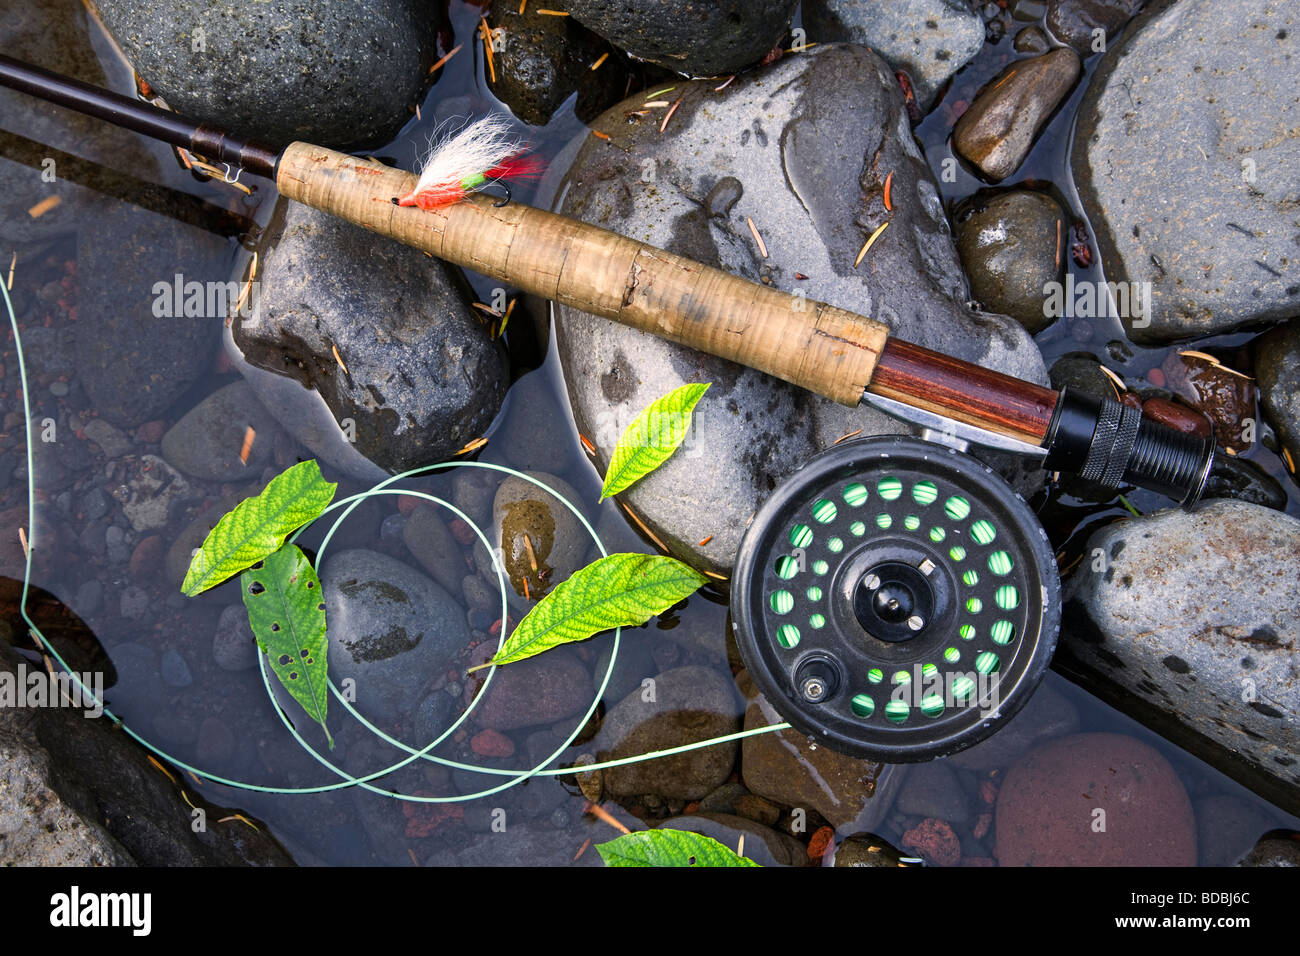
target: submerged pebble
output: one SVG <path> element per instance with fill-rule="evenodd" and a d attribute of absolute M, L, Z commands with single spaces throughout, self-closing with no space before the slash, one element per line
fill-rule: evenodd
<path fill-rule="evenodd" d="M 1023 162 L 1038 135 L 1069 92 L 1080 74 L 1081 64 L 1078 55 L 1068 49 L 1057 49 L 1042 56 L 1018 61 L 1004 70 L 984 87 L 954 127 L 952 139 L 954 149 L 977 168 L 986 179 L 996 183 L 1010 176 Z"/>

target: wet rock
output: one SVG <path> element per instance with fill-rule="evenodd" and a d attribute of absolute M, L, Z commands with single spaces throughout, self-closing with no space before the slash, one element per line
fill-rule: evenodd
<path fill-rule="evenodd" d="M 643 629 L 624 628 L 621 634 L 618 656 L 604 698 L 611 704 L 622 699 L 636 689 L 641 687 L 644 681 L 655 676 L 660 670 L 652 656 L 650 644 L 655 636 Z M 613 636 L 601 636 L 596 639 L 604 645 L 599 651 L 593 669 L 594 680 L 598 685 L 604 679 L 613 650 Z"/>
<path fill-rule="evenodd" d="M 1300 776 L 1293 754 L 1295 721 L 1300 710 L 1300 689 L 1294 680 L 1300 631 L 1300 521 L 1288 515 L 1241 502 L 1217 499 L 1190 513 L 1169 510 L 1105 527 L 1089 538 L 1085 553 L 1104 555 L 1105 570 L 1094 573 L 1091 562 L 1070 580 L 1061 644 L 1086 667 L 1104 677 L 1123 696 L 1152 706 L 1173 721 L 1177 741 L 1213 764 L 1228 751 L 1287 788 L 1295 788 Z M 1184 738 L 1177 730 L 1194 731 Z"/>
<path fill-rule="evenodd" d="M 1047 25 L 1057 39 L 1070 46 L 1083 57 L 1099 52 L 1103 52 L 1111 46 L 1117 34 L 1142 7 L 1146 0 L 1047 0 Z"/>
<path fill-rule="evenodd" d="M 1203 494 L 1204 499 L 1229 498 L 1280 511 L 1286 510 L 1288 497 L 1281 484 L 1252 461 L 1232 456 L 1216 455 Z"/>
<path fill-rule="evenodd" d="M 456 846 L 436 851 L 423 864 L 429 867 L 470 866 L 478 867 L 497 866 L 511 867 L 520 866 L 536 867 L 543 866 L 603 867 L 603 862 L 594 845 L 610 840 L 609 826 L 601 822 L 581 822 L 563 829 L 554 829 L 542 823 L 525 822 L 511 825 L 505 833 L 491 832 L 480 834 L 466 841 L 458 841 Z M 589 842 L 587 849 L 578 857 L 578 851 Z"/>
<path fill-rule="evenodd" d="M 561 721 L 581 713 L 590 705 L 594 697 L 589 673 L 572 648 L 557 648 L 536 656 L 497 668 L 471 717 L 477 726 L 498 731 L 507 731 Z M 487 660 L 495 652 L 495 641 L 476 649 L 475 664 Z M 467 694 L 477 690 L 471 686 Z M 483 676 L 477 671 L 474 677 Z"/>
<path fill-rule="evenodd" d="M 735 72 L 760 61 L 780 41 L 791 22 L 798 0 L 719 0 L 710 4 L 684 0 L 569 0 L 568 8 L 575 20 L 634 56 L 686 75 L 707 76 Z"/>
<path fill-rule="evenodd" d="M 1260 391 L 1260 402 L 1265 413 L 1296 464 L 1300 469 L 1300 322 L 1294 321 L 1257 339 L 1255 350 L 1256 360 L 1255 372 Z"/>
<path fill-rule="evenodd" d="M 572 17 L 560 17 L 537 12 L 541 7 L 522 7 L 513 0 L 493 0 L 488 16 L 498 42 L 495 48 L 495 82 L 489 77 L 489 87 L 522 122 L 543 127 L 561 105 L 576 92 L 575 115 L 586 122 L 622 96 L 629 73 L 627 60 L 605 41 L 582 26 Z M 549 3 L 548 9 L 563 11 L 568 7 L 565 0 Z M 610 57 L 594 72 L 591 67 L 606 53 Z"/>
<path fill-rule="evenodd" d="M 1014 49 L 1018 52 L 1039 55 L 1045 53 L 1051 48 L 1050 40 L 1041 28 L 1034 26 L 1022 28 L 1017 34 L 1013 42 Z"/>
<path fill-rule="evenodd" d="M 122 590 L 119 600 L 119 612 L 124 619 L 131 620 L 140 620 L 147 615 L 150 604 L 150 599 L 147 592 L 137 586 L 129 585 Z"/>
<path fill-rule="evenodd" d="M 1300 867 L 1300 839 L 1293 836 L 1262 839 L 1249 854 L 1236 865 L 1245 867 Z"/>
<path fill-rule="evenodd" d="M 452 503 L 467 515 L 475 523 L 484 528 L 491 519 L 492 505 L 500 479 L 499 474 L 489 470 L 476 468 L 461 468 L 455 470 L 452 480 Z"/>
<path fill-rule="evenodd" d="M 343 149 L 388 141 L 400 130 L 423 95 L 430 67 L 437 58 L 436 34 L 441 20 L 435 9 L 411 0 L 380 0 L 367 6 L 363 23 L 350 3 L 266 0 L 255 7 L 201 8 L 173 0 L 138 2 L 103 0 L 96 5 L 105 23 L 141 75 L 178 113 L 281 146 L 297 139 Z"/>
<path fill-rule="evenodd" d="M 253 479 L 271 462 L 273 446 L 278 428 L 247 382 L 241 380 L 226 385 L 209 395 L 182 417 L 162 438 L 161 451 L 166 462 L 188 475 L 211 481 L 234 482 Z M 249 427 L 255 431 L 246 462 L 240 458 Z"/>
<path fill-rule="evenodd" d="M 776 825 L 781 815 L 781 808 L 762 797 L 748 793 L 737 796 L 733 802 L 735 813 L 741 816 L 767 827 L 772 827 Z"/>
<path fill-rule="evenodd" d="M 1024 190 L 1016 190 L 967 203 L 955 213 L 957 246 L 974 295 L 986 308 L 1014 317 L 1031 332 L 1037 332 L 1053 321 L 1044 313 L 1048 283 L 1060 282 L 1064 274 L 1065 246 L 1070 227 L 1058 203 L 1048 194 Z"/>
<path fill-rule="evenodd" d="M 174 649 L 169 649 L 161 657 L 161 674 L 164 681 L 169 685 L 176 688 L 184 688 L 190 686 L 194 681 L 188 665 L 182 655 Z"/>
<path fill-rule="evenodd" d="M 126 454 L 131 449 L 130 441 L 122 431 L 103 419 L 93 418 L 83 426 L 82 431 L 88 440 L 98 446 L 107 459 L 116 459 Z"/>
<path fill-rule="evenodd" d="M 1256 385 L 1250 378 L 1194 351 L 1172 352 L 1160 367 L 1170 390 L 1210 418 L 1217 443 L 1235 454 L 1245 450 L 1254 440 L 1256 419 L 1255 404 Z"/>
<path fill-rule="evenodd" d="M 610 144 L 593 137 L 578 152 L 559 211 L 753 279 L 886 320 L 902 338 L 1022 377 L 1042 380 L 1041 356 L 1023 328 L 1012 320 L 966 310 L 969 295 L 931 175 L 914 143 L 901 94 L 889 68 L 875 54 L 853 45 L 821 45 L 741 77 L 719 94 L 712 84 L 681 84 L 681 102 L 662 137 L 655 123 L 629 127 L 619 106 L 603 115 L 595 126 L 613 138 Z M 562 306 L 558 313 L 558 349 L 578 429 L 597 446 L 596 467 L 603 472 L 622 429 L 651 401 L 688 381 L 714 383 L 694 412 L 693 433 L 665 464 L 620 496 L 675 555 L 716 573 L 729 572 L 741 534 L 755 505 L 810 455 L 850 432 L 897 433 L 901 426 L 871 409 L 847 409 L 753 371 Z M 740 197 L 715 209 L 706 199 L 725 177 Z M 867 237 L 886 219 L 891 223 L 856 271 L 852 263 Z M 769 258 L 759 255 L 747 219 L 764 235 Z M 884 182 L 891 175 L 891 212 L 883 207 Z"/>
<path fill-rule="evenodd" d="M 903 848 L 933 865 L 949 867 L 958 865 L 962 858 L 961 844 L 952 827 L 945 821 L 927 818 L 903 834 L 900 842 Z"/>
<path fill-rule="evenodd" d="M 462 609 L 438 584 L 401 562 L 380 553 L 359 548 L 328 554 L 320 575 L 329 626 L 330 664 L 336 680 L 350 677 L 356 680 L 356 706 L 364 713 L 390 717 L 413 710 L 436 675 L 444 675 L 470 640 Z"/>
<path fill-rule="evenodd" d="M 0 765 L 4 768 L 3 785 L 0 789 L 0 855 L 11 866 L 129 866 L 134 862 L 120 843 L 89 814 L 85 815 L 61 796 L 57 769 L 36 738 L 35 727 L 39 712 L 32 708 L 0 707 Z M 9 669 L 6 679 L 13 681 L 16 671 Z"/>
<path fill-rule="evenodd" d="M 1074 352 L 1066 354 L 1053 363 L 1049 373 L 1051 385 L 1055 390 L 1066 387 L 1096 396 L 1113 396 L 1114 392 L 1111 380 L 1102 370 L 1101 362 L 1091 353 Z"/>
<path fill-rule="evenodd" d="M 431 693 L 419 704 L 414 720 L 414 737 L 411 745 L 422 748 L 443 734 L 457 718 L 456 698 L 449 693 L 446 687 Z"/>
<path fill-rule="evenodd" d="M 1248 0 L 1226 6 L 1209 0 L 1189 0 L 1142 17 L 1118 49 L 1102 59 L 1080 107 L 1071 162 L 1083 207 L 1091 210 L 1103 267 L 1109 281 L 1150 283 L 1152 309 L 1149 324 L 1124 321 L 1132 340 L 1149 344 L 1221 332 L 1247 323 L 1291 317 L 1300 302 L 1300 259 L 1294 253 L 1294 191 L 1288 177 L 1269 173 L 1300 164 L 1300 140 L 1275 134 L 1300 125 L 1300 103 L 1285 93 L 1297 79 L 1296 34 L 1288 11 L 1266 0 Z M 1206 189 L 1206 182 L 1222 183 L 1222 188 Z"/>
<path fill-rule="evenodd" d="M 219 765 L 230 759 L 236 748 L 236 743 L 233 733 L 219 718 L 208 717 L 200 726 L 196 749 L 196 755 L 203 766 L 208 767 Z"/>
<path fill-rule="evenodd" d="M 852 835 L 837 846 L 834 853 L 832 865 L 836 867 L 872 867 L 897 868 L 904 854 L 886 841 L 869 833 Z"/>
<path fill-rule="evenodd" d="M 402 539 L 407 548 L 429 575 L 433 577 L 449 594 L 456 595 L 461 592 L 461 580 L 467 567 L 464 554 L 443 520 L 438 508 L 428 503 L 421 502 L 402 525 Z"/>
<path fill-rule="evenodd" d="M 104 591 L 103 584 L 96 577 L 84 581 L 78 588 L 70 607 L 84 620 L 93 619 L 103 607 L 103 599 Z"/>
<path fill-rule="evenodd" d="M 536 469 L 544 472 L 559 473 L 569 465 L 571 451 L 569 437 L 556 429 L 555 423 L 564 419 L 561 397 L 555 392 L 552 378 L 543 368 L 522 377 L 512 385 L 500 430 L 493 438 L 493 442 L 503 448 L 507 463 L 521 469 Z"/>
<path fill-rule="evenodd" d="M 1081 70 L 1079 56 L 1069 49 L 1058 49 L 1039 57 L 1018 60 L 982 89 L 954 127 L 952 140 L 954 148 L 962 157 L 973 163 L 987 180 L 998 182 L 1015 172 L 1029 152 L 1037 135 L 1072 88 Z"/>
<path fill-rule="evenodd" d="M 221 668 L 228 671 L 242 671 L 256 666 L 259 651 L 251 628 L 245 606 L 241 603 L 231 605 L 225 608 L 218 619 L 212 650 L 214 659 Z"/>
<path fill-rule="evenodd" d="M 748 794 L 748 790 L 740 783 L 726 783 L 699 800 L 699 811 L 706 813 L 720 813 L 733 814 L 736 800 Z"/>
<path fill-rule="evenodd" d="M 472 752 L 479 756 L 505 758 L 512 756 L 516 750 L 511 739 L 495 730 L 488 729 L 479 732 L 472 737 L 470 742 Z"/>
<path fill-rule="evenodd" d="M 803 844 L 793 838 L 755 821 L 731 814 L 719 813 L 697 813 L 669 818 L 659 825 L 663 828 L 702 834 L 715 840 L 734 851 L 738 849 L 742 836 L 744 841 L 744 857 L 762 866 L 806 866 L 808 861 Z"/>
<path fill-rule="evenodd" d="M 293 864 L 263 823 L 253 827 L 210 826 L 198 833 L 191 828 L 192 812 L 173 781 L 161 773 L 139 745 L 107 720 L 87 720 L 81 710 L 69 708 L 0 708 L 0 766 L 5 767 L 4 786 L 0 786 L 0 857 L 10 864 L 71 865 L 221 866 Z M 0 641 L 0 670 L 16 671 L 17 659 L 5 642 Z M 189 790 L 190 800 L 206 808 L 210 822 L 218 808 L 205 804 L 202 795 Z"/>
<path fill-rule="evenodd" d="M 145 181 L 154 182 L 159 168 L 143 138 L 74 111 L 54 108 L 25 94 L 6 89 L 0 91 L 0 114 L 5 117 L 4 130 L 0 132 L 0 236 L 7 248 L 17 244 L 42 243 L 85 226 L 88 208 L 108 205 L 98 190 L 115 179 L 114 171 L 127 169 Z M 8 0 L 0 8 L 5 27 L 0 39 L 0 52 L 101 88 L 115 84 L 119 77 L 107 77 L 85 25 L 88 13 L 76 0 L 55 0 L 37 5 Z M 58 198 L 58 204 L 34 217 L 27 211 L 46 198 Z M 117 93 L 133 93 L 118 86 Z"/>
<path fill-rule="evenodd" d="M 166 527 L 172 514 L 186 502 L 194 499 L 198 494 L 180 474 L 161 458 L 151 455 L 143 455 L 133 464 L 130 477 L 125 483 L 122 510 L 136 532 L 144 532 Z"/>
<path fill-rule="evenodd" d="M 912 81 L 918 103 L 923 112 L 928 112 L 943 85 L 979 52 L 985 40 L 985 28 L 978 15 L 965 3 L 958 0 L 911 0 L 885 5 L 869 0 L 806 0 L 803 9 L 803 22 L 811 41 L 847 41 L 871 48 L 894 68 L 906 70 Z"/>
<path fill-rule="evenodd" d="M 196 315 L 174 310 L 174 276 L 183 276 L 182 283 L 225 281 L 227 248 L 223 237 L 136 207 L 115 204 L 78 232 L 77 285 L 89 293 L 78 296 L 78 319 L 96 334 L 75 336 L 73 354 L 79 380 L 98 415 L 118 426 L 131 427 L 160 416 L 207 368 L 218 344 L 225 311 Z"/>
<path fill-rule="evenodd" d="M 742 772 L 745 785 L 753 792 L 782 805 L 815 810 L 837 829 L 873 829 L 879 825 L 889 810 L 905 768 L 845 756 L 813 742 L 791 729 L 757 735 L 743 739 Z M 782 718 L 760 694 L 751 698 L 745 716 L 745 730 L 780 722 Z"/>
<path fill-rule="evenodd" d="M 444 460 L 486 431 L 504 396 L 507 375 L 501 352 L 456 292 L 448 267 L 417 251 L 297 203 L 283 207 L 283 229 L 271 235 L 261 268 L 261 291 L 251 317 L 234 322 L 234 343 L 251 365 L 292 377 L 308 388 L 268 395 L 261 376 L 245 375 L 263 402 L 293 435 L 294 420 L 310 419 L 316 410 L 311 389 L 326 403 L 344 435 L 355 437 L 355 450 L 381 467 L 394 471 Z M 281 408 L 290 399 L 312 408 Z M 334 357 L 335 348 L 347 369 Z"/>
<path fill-rule="evenodd" d="M 1187 793 L 1171 765 L 1156 750 L 1133 738 L 1111 733 L 1092 733 L 1063 738 L 1037 749 L 1009 771 L 999 793 L 996 814 L 996 856 L 1001 866 L 1193 866 L 1196 862 L 1196 827 Z"/>
<path fill-rule="evenodd" d="M 1230 866 L 1238 864 L 1253 850 L 1258 839 L 1274 827 L 1275 821 L 1272 816 L 1254 805 L 1236 797 L 1217 795 L 1196 801 L 1194 809 L 1196 813 L 1199 861 L 1201 866 Z"/>
<path fill-rule="evenodd" d="M 500 485 L 493 501 L 493 528 L 489 539 L 500 548 L 513 597 L 527 600 L 530 606 L 583 565 L 589 537 L 569 508 L 554 495 L 525 479 L 509 476 Z M 542 482 L 568 502 L 579 505 L 583 501 L 573 487 L 555 476 L 539 472 L 528 472 L 530 476 Z M 479 561 L 480 569 L 493 585 L 497 583 L 496 573 L 489 561 Z M 476 544 L 475 550 L 482 558 L 482 544 Z"/>
<path fill-rule="evenodd" d="M 945 763 L 932 761 L 912 767 L 899 791 L 895 806 L 896 811 L 913 817 L 936 818 L 955 825 L 967 822 L 971 817 L 971 807 L 957 776 Z"/>
<path fill-rule="evenodd" d="M 1080 721 L 1077 708 L 1052 685 L 1061 678 L 1049 673 L 1019 713 L 993 735 L 967 749 L 950 756 L 946 762 L 958 767 L 981 772 L 999 770 L 1010 765 L 1039 743 L 1078 731 Z"/>
<path fill-rule="evenodd" d="M 667 671 L 656 676 L 652 687 L 638 688 L 609 710 L 592 745 L 599 761 L 612 760 L 679 746 L 736 732 L 740 729 L 738 697 L 730 680 L 713 670 L 695 665 Z M 617 796 L 654 795 L 666 798 L 697 800 L 717 788 L 731 772 L 739 749 L 734 742 L 609 769 L 603 773 L 606 792 Z"/>

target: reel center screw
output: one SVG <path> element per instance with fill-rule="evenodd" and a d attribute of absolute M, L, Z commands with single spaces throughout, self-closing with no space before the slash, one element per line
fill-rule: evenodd
<path fill-rule="evenodd" d="M 854 596 L 854 613 L 863 629 L 871 636 L 890 642 L 906 641 L 916 636 L 925 628 L 935 611 L 935 594 L 926 577 L 935 568 L 928 559 L 922 564 L 930 564 L 929 570 L 903 561 L 884 561 L 863 575 Z"/>

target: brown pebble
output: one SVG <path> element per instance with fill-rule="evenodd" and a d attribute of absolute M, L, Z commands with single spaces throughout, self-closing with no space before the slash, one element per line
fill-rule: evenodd
<path fill-rule="evenodd" d="M 495 730 L 487 729 L 475 734 L 470 742 L 471 750 L 479 756 L 492 757 L 511 757 L 515 750 L 513 742 L 503 734 Z"/>
<path fill-rule="evenodd" d="M 162 420 L 154 420 L 140 425 L 135 432 L 135 439 L 139 442 L 149 444 L 158 444 L 167 430 L 166 422 Z"/>
<path fill-rule="evenodd" d="M 165 549 L 163 539 L 158 535 L 152 535 L 141 540 L 134 549 L 129 561 L 129 570 L 133 577 L 137 579 L 147 576 L 157 569 Z"/>
<path fill-rule="evenodd" d="M 901 842 L 904 849 L 914 852 L 929 862 L 939 866 L 957 866 L 961 861 L 961 853 L 960 842 L 950 825 L 943 821 L 928 817 L 915 827 L 905 832 Z"/>

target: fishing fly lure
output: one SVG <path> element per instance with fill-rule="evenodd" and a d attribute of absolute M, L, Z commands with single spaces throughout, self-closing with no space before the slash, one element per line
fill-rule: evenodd
<path fill-rule="evenodd" d="M 409 193 L 397 199 L 397 205 L 414 206 L 427 210 L 457 202 L 491 182 L 534 177 L 541 173 L 542 165 L 536 158 L 522 156 L 527 145 L 513 135 L 509 122 L 500 116 L 492 115 L 474 122 L 435 146 L 425 163 L 415 188 Z"/>

